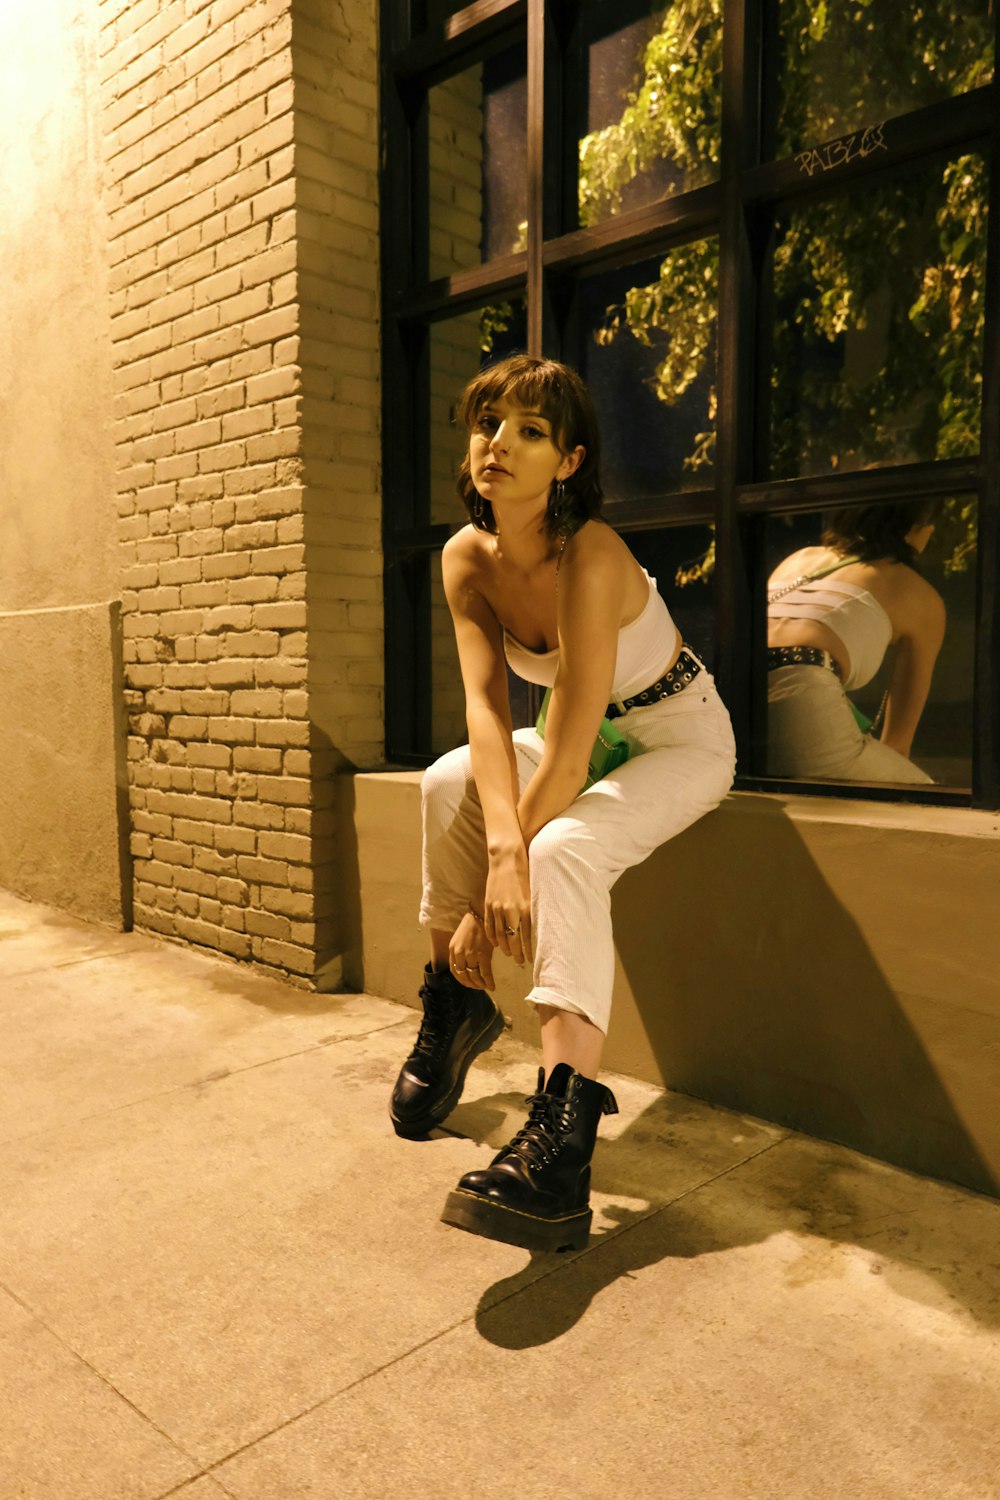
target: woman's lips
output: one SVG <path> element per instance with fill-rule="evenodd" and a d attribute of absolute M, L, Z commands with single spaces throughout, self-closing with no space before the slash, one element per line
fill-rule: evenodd
<path fill-rule="evenodd" d="M 509 471 L 498 465 L 493 464 L 489 464 L 484 466 L 483 470 L 484 474 L 501 474 L 509 476 Z"/>

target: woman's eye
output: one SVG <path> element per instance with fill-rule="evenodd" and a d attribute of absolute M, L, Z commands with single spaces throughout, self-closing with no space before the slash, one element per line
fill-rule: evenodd
<path fill-rule="evenodd" d="M 544 437 L 545 435 L 539 428 L 532 426 L 527 426 L 522 430 L 524 436 L 534 439 Z"/>

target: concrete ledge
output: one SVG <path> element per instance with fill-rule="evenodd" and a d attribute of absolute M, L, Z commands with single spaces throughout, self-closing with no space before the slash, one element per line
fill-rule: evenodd
<path fill-rule="evenodd" d="M 0 885 L 30 899 L 44 901 L 79 916 L 120 927 L 131 925 L 131 898 L 127 843 L 127 804 L 119 604 L 113 601 L 67 608 L 49 608 L 0 613 L 0 657 L 4 664 L 4 701 L 0 724 Z"/>
<path fill-rule="evenodd" d="M 974 811 L 734 793 L 720 809 L 622 877 L 613 895 L 617 956 L 615 1003 L 606 1053 L 606 1067 L 830 1139 L 917 1171 L 1000 1195 L 1000 924 L 996 916 L 1000 874 L 1000 817 Z M 387 772 L 354 777 L 365 982 L 367 990 L 414 1005 L 425 953 L 416 918 L 420 889 L 419 772 Z M 535 1014 L 525 1003 L 526 975 L 500 960 L 497 995 L 517 1037 L 537 1037 Z"/>

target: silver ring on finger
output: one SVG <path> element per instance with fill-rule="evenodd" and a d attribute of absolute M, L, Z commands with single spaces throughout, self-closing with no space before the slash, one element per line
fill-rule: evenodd
<path fill-rule="evenodd" d="M 455 972 L 468 972 L 467 966 L 459 966 L 456 964 L 452 964 L 452 968 L 453 968 Z"/>
<path fill-rule="evenodd" d="M 504 930 L 505 934 L 509 937 L 515 935 L 517 929 L 505 924 Z"/>

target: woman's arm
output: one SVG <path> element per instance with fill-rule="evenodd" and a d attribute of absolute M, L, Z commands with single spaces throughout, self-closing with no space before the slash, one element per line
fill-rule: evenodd
<path fill-rule="evenodd" d="M 943 641 L 946 621 L 945 605 L 937 591 L 923 579 L 914 574 L 912 588 L 908 589 L 897 622 L 898 633 L 891 671 L 881 741 L 900 753 L 909 757 L 915 732 L 929 693 L 934 666 Z"/>
<path fill-rule="evenodd" d="M 617 654 L 619 626 L 625 597 L 629 559 L 620 541 L 609 528 L 594 524 L 567 541 L 558 576 L 558 626 L 559 666 L 547 714 L 542 761 L 517 804 L 519 823 L 526 846 L 544 825 L 564 811 L 579 793 L 586 779 L 590 753 L 609 700 Z"/>
<path fill-rule="evenodd" d="M 464 688 L 472 768 L 484 815 L 489 855 L 524 847 L 517 812 L 518 780 L 512 740 L 512 728 L 506 672 L 497 617 L 477 586 L 475 560 L 467 533 L 461 531 L 446 544 L 442 556 L 442 574 L 446 598 L 452 615 Z"/>
<path fill-rule="evenodd" d="M 489 865 L 485 893 L 470 892 L 470 898 L 483 903 L 478 918 L 467 916 L 452 937 L 452 959 L 457 953 L 460 970 L 466 960 L 476 966 L 462 982 L 489 989 L 494 988 L 488 953 L 466 957 L 473 937 L 469 925 L 481 921 L 487 942 L 520 963 L 533 958 L 530 911 L 530 879 L 527 850 L 518 819 L 517 802 L 519 785 L 513 745 L 506 667 L 502 651 L 499 622 L 478 586 L 475 541 L 470 529 L 452 538 L 443 549 L 442 570 L 446 596 L 453 619 L 466 699 L 466 712 L 472 769 L 484 816 Z"/>

